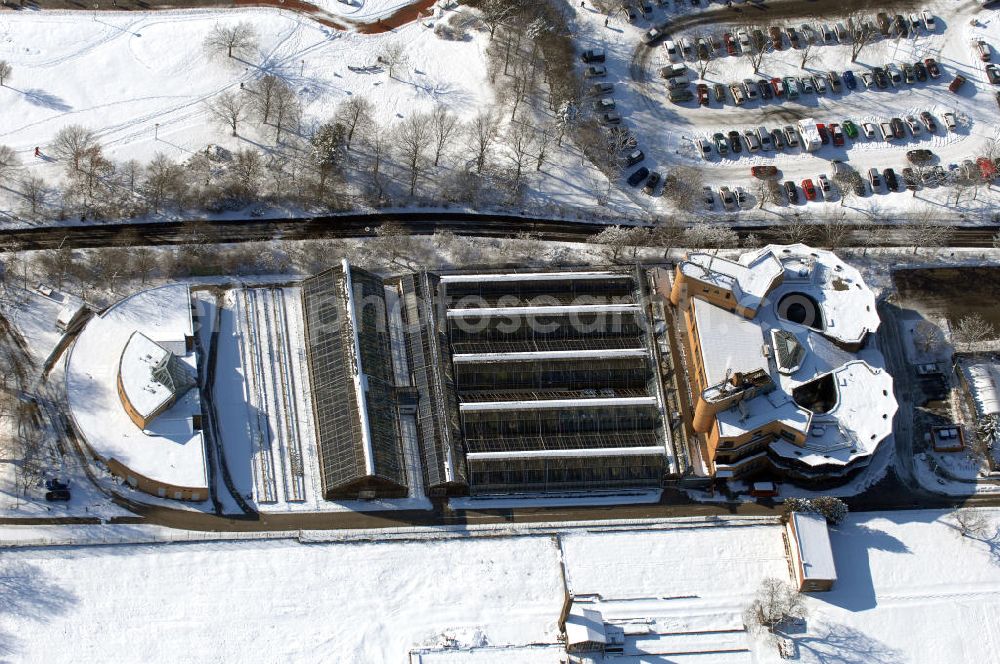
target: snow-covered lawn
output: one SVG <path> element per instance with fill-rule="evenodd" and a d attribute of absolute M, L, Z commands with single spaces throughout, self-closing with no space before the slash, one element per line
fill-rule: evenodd
<path fill-rule="evenodd" d="M 781 663 L 775 647 L 741 633 L 741 610 L 766 575 L 789 579 L 780 525 L 721 520 L 718 524 L 682 521 L 612 530 L 597 524 L 559 530 L 562 554 L 552 536 L 479 537 L 438 540 L 430 529 L 408 542 L 300 544 L 293 540 L 7 549 L 0 560 L 7 600 L 0 616 L 0 641 L 13 661 L 42 661 L 54 652 L 72 652 L 78 662 L 104 661 L 125 652 L 135 661 L 334 661 L 404 663 L 410 650 L 453 643 L 465 647 L 555 643 L 563 592 L 559 561 L 561 554 L 569 587 L 577 595 L 598 594 L 609 616 L 635 630 L 646 629 L 649 644 L 690 640 L 706 630 L 724 630 L 702 639 L 745 644 L 747 651 L 728 655 L 725 662 Z M 860 664 L 971 662 L 994 662 L 1000 645 L 995 625 L 1000 603 L 1000 540 L 963 538 L 949 523 L 947 514 L 939 511 L 857 514 L 830 533 L 839 578 L 832 592 L 810 594 L 804 630 L 790 635 L 801 662 Z M 428 657 L 426 661 L 498 661 L 494 651 L 475 658 Z M 1000 510 L 988 510 L 994 525 L 1000 523 Z M 643 662 L 674 661 L 649 655 Z"/>

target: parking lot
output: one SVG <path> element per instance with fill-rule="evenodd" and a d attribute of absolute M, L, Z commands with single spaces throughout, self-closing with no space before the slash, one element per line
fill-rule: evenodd
<path fill-rule="evenodd" d="M 602 13 L 580 8 L 581 47 L 603 50 L 604 62 L 584 64 L 605 69 L 588 80 L 598 119 L 630 132 L 629 151 L 642 150 L 643 160 L 625 167 L 622 185 L 654 211 L 669 211 L 678 202 L 658 195 L 645 177 L 628 179 L 642 167 L 663 177 L 679 166 L 695 167 L 713 192 L 713 210 L 722 213 L 726 208 L 722 188 L 727 186 L 735 202 L 742 188 L 745 212 L 738 218 L 771 214 L 788 206 L 835 207 L 869 215 L 914 212 L 926 209 L 989 219 L 997 206 L 995 187 L 1000 93 L 1000 70 L 986 68 L 1000 60 L 1000 18 L 996 9 L 938 3 L 856 12 L 849 15 L 811 15 L 832 3 L 799 3 L 799 16 L 788 17 L 790 3 L 738 3 L 731 7 L 651 1 L 647 19 L 637 2 L 634 22 L 623 12 L 613 12 L 605 28 Z M 779 185 L 769 192 L 750 174 L 753 166 L 774 166 Z M 699 15 L 746 19 L 742 22 L 707 21 L 696 27 L 674 29 L 697 21 Z M 794 184 L 795 196 L 790 202 L 786 183 Z M 596 83 L 610 88 L 609 93 L 593 88 Z M 861 179 L 864 190 L 847 184 Z"/>

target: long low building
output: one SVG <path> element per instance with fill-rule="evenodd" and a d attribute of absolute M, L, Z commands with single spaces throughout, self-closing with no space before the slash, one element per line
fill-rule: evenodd
<path fill-rule="evenodd" d="M 202 415 L 200 394 L 197 385 L 197 356 L 195 350 L 194 321 L 188 285 L 176 284 L 143 291 L 121 301 L 90 320 L 80 332 L 68 356 L 66 368 L 66 388 L 72 422 L 91 453 L 106 464 L 110 471 L 133 487 L 159 497 L 197 501 L 209 499 L 208 467 L 201 427 Z"/>

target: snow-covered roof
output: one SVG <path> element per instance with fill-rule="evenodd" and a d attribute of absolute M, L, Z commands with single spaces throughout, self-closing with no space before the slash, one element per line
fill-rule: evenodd
<path fill-rule="evenodd" d="M 532 458 L 552 458 L 556 457 L 571 458 L 622 456 L 661 456 L 665 453 L 664 446 L 623 447 L 619 448 L 612 447 L 594 448 L 539 450 L 521 450 L 494 452 L 471 452 L 466 455 L 469 460 Z"/>
<path fill-rule="evenodd" d="M 776 389 L 750 397 L 717 415 L 720 437 L 734 438 L 775 421 L 807 437 L 803 446 L 778 438 L 769 445 L 772 453 L 810 465 L 844 465 L 859 457 L 872 454 L 879 443 L 892 433 L 892 419 L 898 407 L 892 390 L 892 377 L 882 368 L 884 361 L 876 347 L 866 348 L 855 354 L 843 347 L 858 344 L 879 325 L 874 296 L 857 271 L 830 252 L 801 245 L 772 245 L 740 257 L 741 266 L 767 265 L 759 261 L 768 256 L 780 261 L 784 274 L 780 284 L 772 288 L 751 320 L 694 296 L 692 303 L 707 385 L 717 385 L 730 373 L 746 373 L 760 368 L 768 372 Z M 826 374 L 833 378 L 837 402 L 828 412 L 816 414 L 794 401 L 793 390 Z M 793 322 L 779 315 L 779 303 L 786 294 L 803 293 L 819 307 L 821 320 L 810 326 Z M 794 364 L 778 367 L 775 339 L 786 349 L 795 347 Z"/>
<path fill-rule="evenodd" d="M 582 305 L 523 306 L 507 307 L 471 308 L 449 309 L 447 313 L 447 318 L 480 317 L 493 317 L 527 315 L 552 315 L 602 313 L 639 313 L 639 304 L 586 304 Z"/>
<path fill-rule="evenodd" d="M 461 412 L 492 411 L 533 410 L 569 408 L 600 408 L 634 406 L 657 406 L 657 397 L 643 397 L 588 398 L 570 399 L 553 399 L 526 401 L 470 402 L 463 402 L 459 406 Z"/>
<path fill-rule="evenodd" d="M 631 279 L 632 275 L 625 273 L 605 271 L 553 272 L 526 273 L 474 274 L 443 275 L 440 280 L 442 284 L 456 283 L 462 283 L 495 282 L 500 281 L 507 282 L 585 280 L 596 280 L 603 281 L 609 279 L 621 279 L 626 280 Z"/>
<path fill-rule="evenodd" d="M 367 405 L 367 381 L 362 364 L 362 357 L 359 334 L 360 328 L 358 323 L 351 269 L 347 259 L 342 259 L 342 267 L 345 277 L 345 284 L 344 288 L 346 300 L 347 322 L 351 329 L 352 342 L 350 349 L 353 361 L 352 372 L 356 402 L 360 419 L 360 432 L 365 463 L 366 473 L 372 476 L 375 472 L 374 454 L 371 429 Z"/>
<path fill-rule="evenodd" d="M 91 319 L 78 335 L 67 361 L 66 386 L 70 411 L 78 429 L 92 450 L 103 459 L 114 459 L 128 468 L 152 480 L 179 487 L 208 489 L 207 470 L 202 435 L 191 427 L 191 416 L 201 413 L 198 389 L 190 390 L 143 431 L 130 419 L 118 395 L 116 387 L 120 359 L 127 345 L 137 332 L 160 345 L 167 343 L 180 345 L 186 337 L 194 334 L 189 290 L 187 284 L 174 284 L 140 292 L 112 306 L 102 314 Z M 196 373 L 196 357 L 192 352 L 180 359 L 192 373 Z"/>
<path fill-rule="evenodd" d="M 680 265 L 682 274 L 705 283 L 709 283 L 732 292 L 735 299 L 741 306 L 755 311 L 783 271 L 780 263 L 772 253 L 762 253 L 743 260 L 747 253 L 737 262 L 706 253 L 691 253 Z"/>
<path fill-rule="evenodd" d="M 620 348 L 618 349 L 582 349 L 566 351 L 539 351 L 496 353 L 458 353 L 451 355 L 454 363 L 511 362 L 535 362 L 543 360 L 616 359 L 620 358 L 647 357 L 648 351 L 644 348 Z"/>
<path fill-rule="evenodd" d="M 579 604 L 574 604 L 566 618 L 565 626 L 567 646 L 589 643 L 602 644 L 606 642 L 606 637 L 602 615 L 600 611 L 584 607 Z"/>
<path fill-rule="evenodd" d="M 1000 373 L 996 365 L 984 364 L 976 364 L 968 367 L 966 371 L 971 392 L 980 416 L 983 416 L 1000 413 L 1000 389 L 998 385 L 1000 381 Z"/>
<path fill-rule="evenodd" d="M 821 515 L 814 513 L 791 512 L 791 518 L 795 534 L 795 550 L 802 567 L 802 572 L 805 579 L 830 580 L 835 581 L 837 577 L 833 554 L 826 519 Z"/>
<path fill-rule="evenodd" d="M 760 327 L 751 320 L 705 301 L 695 298 L 692 303 L 700 340 L 702 361 L 708 385 L 717 385 L 726 379 L 728 373 L 746 373 L 759 369 L 766 369 L 768 365 L 767 359 L 764 355 L 764 338 Z"/>
<path fill-rule="evenodd" d="M 149 416 L 171 399 L 174 393 L 167 385 L 154 379 L 152 373 L 154 368 L 169 358 L 170 352 L 151 340 L 139 331 L 132 333 L 122 352 L 119 368 L 119 375 L 125 395 L 132 407 L 144 418 Z"/>

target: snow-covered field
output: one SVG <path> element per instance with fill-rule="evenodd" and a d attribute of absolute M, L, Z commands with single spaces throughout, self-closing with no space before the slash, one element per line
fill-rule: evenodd
<path fill-rule="evenodd" d="M 0 560 L 7 600 L 0 614 L 0 642 L 11 661 L 43 661 L 54 652 L 72 652 L 76 661 L 97 662 L 126 653 L 134 661 L 346 661 L 364 663 L 405 663 L 410 650 L 440 646 L 493 647 L 554 643 L 563 595 L 560 555 L 569 588 L 578 595 L 595 594 L 614 619 L 649 631 L 641 640 L 651 647 L 700 637 L 717 643 L 738 644 L 739 651 L 697 661 L 781 663 L 775 647 L 741 632 L 741 610 L 766 575 L 789 579 L 781 526 L 735 519 L 715 524 L 681 521 L 614 530 L 594 523 L 579 529 L 553 527 L 550 535 L 349 543 L 300 544 L 292 540 L 7 549 Z M 839 578 L 833 591 L 807 597 L 808 615 L 803 631 L 790 636 L 801 662 L 849 664 L 988 662 L 997 660 L 996 612 L 1000 607 L 1000 561 L 996 537 L 962 538 L 938 510 L 854 515 L 830 534 Z M 494 650 L 478 658 L 430 657 L 423 661 L 499 661 Z M 651 654 L 640 659 L 646 663 L 676 660 Z M 1000 510 L 985 512 L 997 524 Z M 540 651 L 536 661 L 553 661 Z M 507 661 L 520 661 L 513 649 Z"/>
<path fill-rule="evenodd" d="M 969 44 L 973 38 L 986 40 L 996 51 L 1000 43 L 1000 11 L 972 4 L 960 5 L 936 1 L 926 4 L 937 20 L 936 30 L 908 39 L 882 39 L 865 48 L 852 64 L 850 45 L 825 45 L 812 47 L 813 61 L 800 68 L 802 51 L 787 48 L 767 54 L 757 76 L 746 57 L 721 55 L 712 60 L 703 80 L 710 85 L 762 78 L 810 75 L 852 69 L 859 78 L 858 90 L 803 96 L 797 101 L 751 101 L 741 107 L 734 106 L 728 91 L 725 106 L 713 100 L 708 107 L 699 107 L 695 101 L 674 104 L 667 100 L 667 86 L 656 70 L 670 62 L 662 46 L 656 47 L 647 65 L 648 85 L 633 80 L 633 70 L 641 63 L 635 56 L 642 33 L 655 23 L 677 18 L 674 10 L 656 8 L 651 21 L 642 19 L 631 25 L 620 11 L 611 17 L 609 27 L 604 27 L 605 14 L 575 6 L 580 48 L 604 48 L 607 53 L 607 80 L 615 85 L 614 99 L 624 124 L 634 131 L 647 157 L 642 165 L 660 172 L 680 164 L 704 167 L 707 186 L 743 186 L 753 195 L 754 187 L 749 168 L 754 165 L 777 165 L 784 179 L 796 181 L 834 172 L 833 159 L 847 162 L 864 175 L 870 167 L 893 168 L 897 174 L 907 165 L 905 151 L 924 147 L 933 151 L 944 167 L 983 155 L 1000 134 L 1000 109 L 994 95 L 1000 88 L 988 82 L 981 62 Z M 716 151 L 705 161 L 693 142 L 722 131 L 755 129 L 762 125 L 772 130 L 812 116 L 817 123 L 868 122 L 915 115 L 926 109 L 937 118 L 938 130 L 888 145 L 884 140 L 848 139 L 843 149 L 827 145 L 814 154 L 801 151 L 743 153 L 720 158 Z M 922 188 L 915 197 L 909 192 L 885 193 L 849 200 L 847 210 L 888 214 L 930 209 L 937 213 L 967 213 L 972 218 L 988 218 L 1000 199 L 1000 190 L 995 186 L 965 193 L 959 206 L 947 204 L 954 191 L 951 187 Z M 891 62 L 899 64 L 936 57 L 944 72 L 940 79 L 881 90 L 865 90 L 859 74 Z M 769 21 L 767 12 L 758 15 L 751 4 L 744 11 L 748 24 L 794 26 L 845 21 L 845 17 L 826 13 L 821 17 Z M 721 45 L 723 32 L 737 33 L 738 25 L 713 24 L 671 34 L 673 40 L 714 35 Z M 840 213 L 840 199 L 831 202 L 794 205 L 784 211 Z M 631 197 L 640 205 L 667 210 L 670 203 L 636 193 Z M 945 111 L 955 112 L 960 124 L 956 133 L 947 133 L 940 118 Z M 960 94 L 951 94 L 946 87 L 957 72 L 969 80 Z M 696 63 L 688 59 L 688 78 L 699 79 Z M 873 21 L 878 8 L 873 4 L 868 12 Z M 733 222 L 747 215 L 726 214 Z M 974 16 L 979 24 L 969 25 Z"/>

